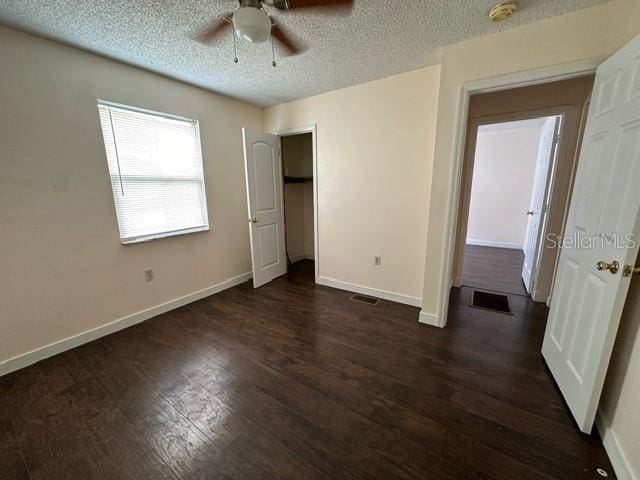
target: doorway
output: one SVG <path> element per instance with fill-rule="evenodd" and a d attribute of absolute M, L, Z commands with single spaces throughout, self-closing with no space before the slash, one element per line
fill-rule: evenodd
<path fill-rule="evenodd" d="M 473 280 L 478 287 L 493 290 L 501 288 L 510 294 L 529 296 L 536 302 L 549 303 L 559 249 L 557 243 L 545 241 L 549 237 L 557 238 L 562 234 L 567 212 L 594 76 L 589 75 L 570 79 L 473 95 L 470 98 L 460 185 L 453 260 L 453 286 L 462 287 L 470 267 L 484 278 Z M 516 168 L 520 178 L 528 176 L 531 187 L 526 190 L 515 210 L 520 229 L 513 228 L 515 220 L 511 220 L 509 233 L 518 232 L 517 242 L 511 237 L 501 237 L 503 244 L 494 244 L 490 253 L 503 255 L 496 256 L 467 253 L 467 243 L 473 243 L 481 235 L 469 221 L 474 174 L 480 176 L 482 170 L 475 171 L 474 164 L 477 149 L 493 152 L 500 158 L 510 151 L 522 162 L 527 131 L 529 136 L 528 175 L 524 173 L 525 168 Z M 499 173 L 502 179 L 500 189 L 490 178 L 483 181 L 498 194 L 509 187 L 512 191 L 517 184 L 511 176 L 505 175 L 507 169 L 503 166 Z M 538 176 L 546 179 L 535 182 L 539 185 L 537 201 L 540 205 L 532 210 L 534 180 L 538 154 L 550 163 L 546 167 L 541 161 Z M 486 217 L 478 220 L 482 227 L 499 222 L 508 223 L 506 213 L 495 210 Z M 501 200 L 494 209 L 513 210 L 512 200 L 507 206 L 505 197 L 495 196 Z M 514 137 L 519 129 L 521 137 L 511 149 L 507 137 Z M 525 243 L 532 255 L 528 255 L 525 266 Z M 510 261 L 510 268 L 503 267 L 504 261 Z M 486 195 L 480 188 L 476 197 Z M 474 245 L 477 254 L 483 245 Z M 509 288 L 500 285 L 505 281 L 509 282 Z M 515 257 L 506 260 L 501 257 Z M 543 126 L 545 131 L 543 144 Z"/>
<path fill-rule="evenodd" d="M 290 264 L 303 260 L 311 262 L 315 280 L 319 279 L 318 210 L 318 190 L 316 125 L 291 130 L 269 133 L 252 130 L 246 127 L 242 129 L 244 153 L 253 284 L 257 288 L 287 273 Z M 285 185 L 304 184 L 301 189 L 289 188 L 289 235 L 291 246 L 287 251 L 287 235 L 285 229 Z M 283 167 L 283 147 L 286 151 L 287 165 Z M 310 205 L 312 210 L 312 215 L 305 213 Z M 312 167 L 309 171 L 309 153 Z"/>
<path fill-rule="evenodd" d="M 280 135 L 282 163 L 284 209 L 285 215 L 285 242 L 287 265 L 289 271 L 299 268 L 309 269 L 311 264 L 315 263 L 315 225 L 314 174 L 313 132 L 302 132 L 285 135 Z"/>
<path fill-rule="evenodd" d="M 477 129 L 473 165 L 461 283 L 464 286 L 498 291 L 514 295 L 531 295 L 536 280 L 553 182 L 552 178 L 557 157 L 562 115 L 550 115 L 520 120 L 481 124 Z"/>

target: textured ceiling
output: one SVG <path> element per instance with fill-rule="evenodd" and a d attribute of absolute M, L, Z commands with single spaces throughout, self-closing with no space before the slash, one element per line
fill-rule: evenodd
<path fill-rule="evenodd" d="M 233 64 L 232 34 L 222 37 L 218 43 L 207 47 L 195 42 L 192 37 L 220 14 L 233 10 L 238 2 L 231 0 L 1 0 L 0 5 L 0 23 L 48 37 L 262 106 L 277 104 L 423 67 L 439 61 L 440 47 L 480 35 L 505 29 L 601 3 L 607 0 L 519 0 L 519 11 L 505 23 L 491 23 L 486 13 L 497 0 L 355 0 L 355 7 L 349 15 L 329 15 L 320 9 L 302 12 L 268 10 L 276 19 L 311 47 L 304 53 L 294 57 L 278 57 L 278 67 L 271 67 L 271 48 L 269 43 L 255 44 L 238 41 L 239 64 Z"/>

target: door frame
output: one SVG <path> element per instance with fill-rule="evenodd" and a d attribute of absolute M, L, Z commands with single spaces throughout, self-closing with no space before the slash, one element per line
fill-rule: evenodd
<path fill-rule="evenodd" d="M 452 287 L 462 287 L 462 274 L 466 241 L 473 176 L 475 165 L 475 148 L 477 141 L 479 126 L 557 116 L 562 118 L 560 134 L 562 136 L 566 116 L 570 112 L 566 106 L 554 106 L 517 111 L 510 113 L 493 114 L 473 118 L 469 123 L 470 129 L 465 136 L 465 148 L 461 175 L 460 190 L 458 200 L 458 213 L 455 219 L 456 225 L 455 242 L 453 254 L 452 279 Z M 550 167 L 545 178 L 545 182 L 550 182 L 551 188 L 555 185 L 556 176 L 558 172 L 556 168 L 559 157 L 556 152 L 551 162 Z M 547 233 L 548 221 L 541 222 L 541 226 L 544 222 L 543 231 L 538 235 L 541 241 Z M 540 299 L 535 288 L 530 295 L 535 301 L 546 302 L 547 298 Z M 539 265 L 535 265 L 533 275 L 536 284 Z M 535 248 L 539 250 L 541 246 L 540 242 Z"/>
<path fill-rule="evenodd" d="M 453 286 L 453 270 L 456 247 L 457 221 L 459 213 L 462 179 L 470 98 L 472 94 L 486 93 L 553 82 L 593 74 L 605 58 L 581 62 L 575 62 L 498 76 L 487 79 L 466 82 L 458 87 L 457 104 L 454 120 L 456 127 L 454 131 L 453 156 L 453 173 L 449 182 L 449 194 L 448 203 L 451 207 L 446 216 L 444 246 L 445 244 L 444 266 L 441 270 L 439 282 L 440 297 L 436 314 L 438 319 L 438 326 L 445 327 L 447 323 L 450 291 Z"/>
<path fill-rule="evenodd" d="M 317 284 L 320 276 L 319 271 L 320 260 L 319 253 L 319 237 L 318 196 L 318 187 L 319 179 L 318 172 L 317 149 L 317 124 L 278 130 L 277 131 L 269 132 L 282 138 L 283 137 L 307 133 L 312 133 L 313 176 L 313 180 L 312 184 L 313 188 L 314 240 L 314 280 Z M 283 194 L 284 197 L 284 189 Z"/>

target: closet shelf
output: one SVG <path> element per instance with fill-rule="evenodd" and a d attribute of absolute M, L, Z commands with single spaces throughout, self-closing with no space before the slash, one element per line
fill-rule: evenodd
<path fill-rule="evenodd" d="M 311 182 L 313 181 L 313 177 L 299 177 L 285 176 L 284 179 L 284 183 L 302 183 Z"/>

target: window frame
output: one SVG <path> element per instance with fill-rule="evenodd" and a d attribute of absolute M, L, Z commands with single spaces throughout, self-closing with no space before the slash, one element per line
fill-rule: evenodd
<path fill-rule="evenodd" d="M 171 114 L 123 104 L 105 100 L 97 99 L 97 106 L 99 117 L 100 132 L 103 138 L 108 174 L 111 184 L 112 199 L 119 233 L 120 243 L 124 245 L 140 243 L 158 239 L 206 231 L 211 230 L 212 222 L 209 217 L 204 170 L 204 162 L 201 145 L 199 124 L 198 120 Z M 203 225 L 181 229 L 130 237 L 124 237 L 121 228 L 116 201 L 113 197 L 117 189 L 114 180 L 116 180 L 121 184 L 120 179 L 126 177 L 126 175 L 113 175 L 109 166 L 109 160 L 107 148 L 104 136 L 100 114 L 100 107 L 114 108 L 174 120 L 191 123 L 195 129 L 196 146 L 200 154 L 200 181 L 204 200 L 203 204 L 205 224 Z M 194 182 L 198 180 L 197 178 L 191 178 Z M 113 141 L 117 146 L 115 136 Z M 160 179 L 165 177 L 154 177 Z M 140 175 L 131 175 L 134 177 Z"/>

